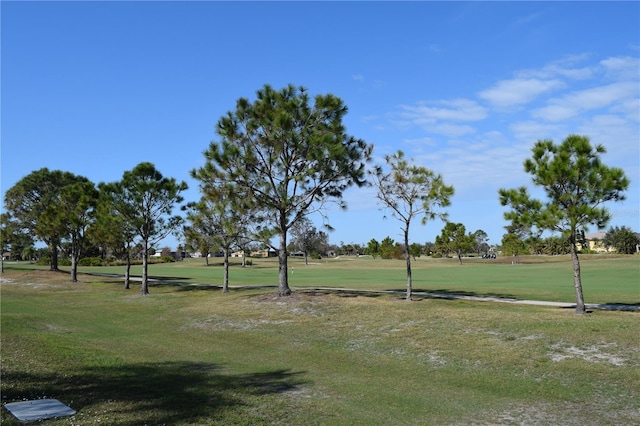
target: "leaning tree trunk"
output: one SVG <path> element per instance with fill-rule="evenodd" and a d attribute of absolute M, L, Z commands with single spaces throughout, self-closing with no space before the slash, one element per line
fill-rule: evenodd
<path fill-rule="evenodd" d="M 286 247 L 286 232 L 285 228 L 281 228 L 279 243 L 279 250 L 278 254 L 279 262 L 279 279 L 278 296 L 288 296 L 292 293 L 289 287 L 288 282 L 288 261 Z"/>
<path fill-rule="evenodd" d="M 583 314 L 586 312 L 582 287 L 581 280 L 580 264 L 578 256 L 576 244 L 573 241 L 571 244 L 571 255 L 573 263 L 573 271 L 574 285 L 576 296 L 576 314 Z"/>
<path fill-rule="evenodd" d="M 228 294 L 229 290 L 229 251 L 226 247 L 224 250 L 224 256 L 223 267 L 224 271 L 223 276 L 223 292 Z"/>

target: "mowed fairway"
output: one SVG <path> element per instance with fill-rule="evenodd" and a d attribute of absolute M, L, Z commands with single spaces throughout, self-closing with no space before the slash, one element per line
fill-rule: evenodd
<path fill-rule="evenodd" d="M 598 311 L 580 317 L 568 309 L 418 297 L 412 303 L 401 300 L 401 295 L 315 290 L 315 286 L 378 290 L 405 289 L 404 262 L 349 258 L 316 261 L 307 267 L 297 259 L 290 264 L 294 297 L 276 298 L 274 289 L 251 286 L 276 286 L 277 268 L 273 261 L 255 260 L 251 268 L 231 267 L 231 285 L 245 286 L 224 294 L 219 290 L 221 266 L 203 267 L 201 261 L 152 266 L 151 275 L 172 281 L 152 286 L 150 296 L 139 296 L 139 282 L 124 290 L 120 279 L 80 274 L 81 283 L 68 283 L 68 276 L 9 264 L 1 285 L 2 367 L 2 404 L 24 399 L 57 398 L 79 412 L 74 416 L 44 422 L 48 424 L 177 425 L 236 424 L 416 425 L 467 424 L 640 424 L 640 312 Z M 511 265 L 470 260 L 460 267 L 453 260 L 415 261 L 415 289 L 573 302 L 571 266 L 566 259 L 554 258 L 552 262 Z M 640 304 L 639 257 L 593 258 L 583 261 L 586 303 Z M 84 272 L 121 272 L 121 268 L 84 268 Z M 6 411 L 2 410 L 2 424 L 17 424 Z"/>

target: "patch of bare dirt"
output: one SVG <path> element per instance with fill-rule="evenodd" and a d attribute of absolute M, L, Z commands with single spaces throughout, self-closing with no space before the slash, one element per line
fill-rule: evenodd
<path fill-rule="evenodd" d="M 23 272 L 7 274 L 3 274 L 2 278 L 0 281 L 3 284 L 26 285 L 35 287 L 56 286 L 70 284 L 70 275 L 68 272 L 60 271 L 55 271 L 35 270 L 33 271 Z"/>
<path fill-rule="evenodd" d="M 294 304 L 323 301 L 327 299 L 328 295 L 323 293 L 308 291 L 302 292 L 296 291 L 288 296 L 279 296 L 275 293 L 262 295 L 258 296 L 253 299 L 255 302 L 285 304 Z"/>

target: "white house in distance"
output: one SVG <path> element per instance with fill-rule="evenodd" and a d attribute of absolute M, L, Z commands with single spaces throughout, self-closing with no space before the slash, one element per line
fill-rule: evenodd
<path fill-rule="evenodd" d="M 589 233 L 584 235 L 588 245 L 587 249 L 599 253 L 603 253 L 616 252 L 616 248 L 611 246 L 606 246 L 604 243 L 604 239 L 607 232 L 598 232 L 594 233 Z M 578 249 L 582 249 L 582 245 L 578 242 Z"/>

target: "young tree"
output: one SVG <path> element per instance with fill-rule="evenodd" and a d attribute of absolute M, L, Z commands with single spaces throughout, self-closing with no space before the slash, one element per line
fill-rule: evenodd
<path fill-rule="evenodd" d="M 337 201 L 341 207 L 347 208 L 342 198 L 343 192 L 354 184 L 360 186 L 365 183 L 365 163 L 369 160 L 372 148 L 362 140 L 347 135 L 342 121 L 347 109 L 342 100 L 331 94 L 316 96 L 312 105 L 305 88 L 290 85 L 278 91 L 266 84 L 258 93 L 254 103 L 243 97 L 236 102 L 236 111 L 230 111 L 218 121 L 216 130 L 221 142 L 212 142 L 204 154 L 206 162 L 202 172 L 223 181 L 234 184 L 265 212 L 264 219 L 279 236 L 279 281 L 278 294 L 283 297 L 291 294 L 288 282 L 287 253 L 287 235 L 294 223 L 312 212 L 322 211 L 326 201 Z"/>
<path fill-rule="evenodd" d="M 448 222 L 442 230 L 440 236 L 436 236 L 436 245 L 440 247 L 443 252 L 455 252 L 457 256 L 460 265 L 462 265 L 462 253 L 472 249 L 475 239 L 473 233 L 465 234 L 466 230 L 463 224 Z"/>
<path fill-rule="evenodd" d="M 328 248 L 328 235 L 322 231 L 318 231 L 309 219 L 304 217 L 291 226 L 291 246 L 296 250 L 302 251 L 304 253 L 305 265 L 308 265 L 308 255 L 311 253 L 320 254 Z"/>
<path fill-rule="evenodd" d="M 489 248 L 487 242 L 489 239 L 488 234 L 484 231 L 480 229 L 473 233 L 473 241 L 474 249 L 478 255 L 482 254 L 483 252 L 486 254 Z"/>
<path fill-rule="evenodd" d="M 638 234 L 633 232 L 631 229 L 624 226 L 620 227 L 616 227 L 609 228 L 609 231 L 605 234 L 604 241 L 605 245 L 615 247 L 617 252 L 625 254 L 632 254 L 637 252 L 640 244 L 640 238 Z"/>
<path fill-rule="evenodd" d="M 175 205 L 183 201 L 181 192 L 187 189 L 187 184 L 183 182 L 177 182 L 175 178 L 166 178 L 158 171 L 152 163 L 144 162 L 134 167 L 131 171 L 125 171 L 121 181 L 101 185 L 101 189 L 111 197 L 111 203 L 113 210 L 119 214 L 123 221 L 133 228 L 137 239 L 142 248 L 143 269 L 141 291 L 142 295 L 148 295 L 148 261 L 149 251 L 152 246 L 176 230 L 182 224 L 182 218 L 178 216 L 170 216 Z"/>
<path fill-rule="evenodd" d="M 204 257 L 206 266 L 209 266 L 209 254 L 215 242 L 214 237 L 205 232 L 205 227 L 198 224 L 190 218 L 189 214 L 187 214 L 187 221 L 191 223 L 191 225 L 185 225 L 182 232 L 185 239 L 185 243 L 187 248 L 192 251 L 198 251 Z"/>
<path fill-rule="evenodd" d="M 412 220 L 417 217 L 422 217 L 421 223 L 425 225 L 427 221 L 437 218 L 446 220 L 446 214 L 438 209 L 448 206 L 454 191 L 453 187 L 445 185 L 442 176 L 424 167 L 415 165 L 405 159 L 404 153 L 399 150 L 395 154 L 385 156 L 386 166 L 390 169 L 385 172 L 379 165 L 372 174 L 377 190 L 377 197 L 381 204 L 383 209 L 390 210 L 393 217 L 400 221 L 404 239 L 407 282 L 407 290 L 406 299 L 411 300 L 412 286 L 411 256 L 409 248 L 409 233 Z"/>
<path fill-rule="evenodd" d="M 524 253 L 526 249 L 525 242 L 516 234 L 512 233 L 508 233 L 503 235 L 502 242 L 502 246 L 503 254 L 509 256 L 513 256 L 514 260 L 513 260 L 512 264 L 519 264 L 519 255 Z"/>
<path fill-rule="evenodd" d="M 422 250 L 422 246 L 418 243 L 411 243 L 409 247 L 409 252 L 411 256 L 412 256 L 414 260 L 421 255 Z"/>
<path fill-rule="evenodd" d="M 547 197 L 546 202 L 531 198 L 526 187 L 499 190 L 500 202 L 503 206 L 508 206 L 512 209 L 504 214 L 505 219 L 532 229 L 557 231 L 562 233 L 564 238 L 569 240 L 573 266 L 573 281 L 576 297 L 576 314 L 586 313 L 584 301 L 577 245 L 580 232 L 593 225 L 600 229 L 606 226 L 610 219 L 610 215 L 604 204 L 611 201 L 622 201 L 629 182 L 622 169 L 606 167 L 602 162 L 600 156 L 606 152 L 603 145 L 592 146 L 588 137 L 577 135 L 569 135 L 563 142 L 557 145 L 550 140 L 539 140 L 532 149 L 533 156 L 524 162 L 524 170 L 531 175 L 533 183 L 543 189 Z"/>
<path fill-rule="evenodd" d="M 391 259 L 394 255 L 396 251 L 396 244 L 394 240 L 388 236 L 380 242 L 379 249 L 379 253 L 382 259 Z"/>
<path fill-rule="evenodd" d="M 221 188 L 215 195 L 214 190 L 210 188 L 205 196 L 197 203 L 190 205 L 191 209 L 187 215 L 187 219 L 191 224 L 191 230 L 201 234 L 201 239 L 209 241 L 212 246 L 220 247 L 223 252 L 223 292 L 227 293 L 229 289 L 229 258 L 231 250 L 238 245 L 238 241 L 246 234 L 248 217 L 241 205 L 242 197 L 234 197 L 233 193 L 225 191 Z"/>

